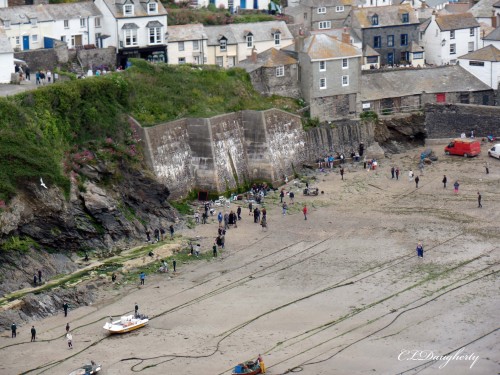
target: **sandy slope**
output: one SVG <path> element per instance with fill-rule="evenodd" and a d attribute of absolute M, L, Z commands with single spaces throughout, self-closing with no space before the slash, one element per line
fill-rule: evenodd
<path fill-rule="evenodd" d="M 500 161 L 490 159 L 490 175 L 485 175 L 483 166 L 486 156 L 468 160 L 447 156 L 425 170 L 418 191 L 407 177 L 408 168 L 415 168 L 419 149 L 381 162 L 380 170 L 368 172 L 351 166 L 342 183 L 339 174 L 320 174 L 318 185 L 325 193 L 317 197 L 303 197 L 297 186 L 296 202 L 286 217 L 282 217 L 277 196 L 267 198 L 269 230 L 264 233 L 245 211 L 239 227 L 228 231 L 224 255 L 215 260 L 180 265 L 178 274 L 171 278 L 161 275 L 149 277 L 145 286 L 101 290 L 101 300 L 93 306 L 71 311 L 69 319 L 73 328 L 74 350 L 68 350 L 63 335 L 66 320 L 60 315 L 36 323 L 40 341 L 29 344 L 29 327 L 22 327 L 15 341 L 5 336 L 0 338 L 1 374 L 15 374 L 39 367 L 52 374 L 65 374 L 90 358 L 103 363 L 106 374 L 130 374 L 138 370 L 142 374 L 227 374 L 236 363 L 263 354 L 270 374 L 283 374 L 289 369 L 301 374 L 416 374 L 411 369 L 419 365 L 420 374 L 494 374 L 500 371 L 499 342 L 498 321 L 499 255 Z M 118 316 L 131 311 L 135 302 L 152 318 L 148 327 L 126 335 L 108 337 L 102 327 L 108 315 Z M 461 355 L 474 353 L 478 358 L 470 370 L 474 358 L 456 360 L 435 362 L 411 360 L 408 350 L 426 350 L 438 356 L 465 347 Z M 216 233 L 214 222 L 183 232 L 185 236 L 200 236 L 204 249 L 209 249 Z M 392 163 L 403 170 L 399 181 L 391 180 L 389 170 Z M 423 241 L 426 252 L 423 260 L 416 257 L 415 246 L 418 240 Z M 300 210 L 306 201 L 310 208 L 309 220 L 305 221 Z M 476 196 L 479 189 L 483 196 L 483 208 L 478 210 Z M 460 181 L 460 193 L 454 196 L 452 186 L 456 178 Z M 449 188 L 443 189 L 441 182 L 444 173 L 448 176 Z"/>

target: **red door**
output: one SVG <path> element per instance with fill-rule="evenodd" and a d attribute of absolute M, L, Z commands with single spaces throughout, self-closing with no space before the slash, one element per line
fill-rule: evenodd
<path fill-rule="evenodd" d="M 437 103 L 444 103 L 446 100 L 445 93 L 439 93 L 437 94 L 436 95 L 436 99 Z"/>

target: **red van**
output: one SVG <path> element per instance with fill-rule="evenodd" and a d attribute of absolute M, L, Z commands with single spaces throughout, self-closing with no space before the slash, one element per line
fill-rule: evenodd
<path fill-rule="evenodd" d="M 446 155 L 457 155 L 467 157 L 471 157 L 479 155 L 481 150 L 479 141 L 474 139 L 466 139 L 458 138 L 460 139 L 455 139 L 446 146 L 444 151 Z"/>

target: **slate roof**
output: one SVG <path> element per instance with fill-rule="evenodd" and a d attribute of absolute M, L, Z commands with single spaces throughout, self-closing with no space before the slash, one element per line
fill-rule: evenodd
<path fill-rule="evenodd" d="M 498 8 L 500 8 L 500 1 L 496 2 L 494 5 L 493 3 L 493 7 Z"/>
<path fill-rule="evenodd" d="M 10 42 L 8 38 L 3 30 L 0 30 L 0 54 L 5 53 L 12 53 L 14 52 Z"/>
<path fill-rule="evenodd" d="M 344 32 L 344 28 L 332 28 L 334 29 L 316 30 L 311 30 L 310 33 L 311 35 L 320 34 L 324 34 L 337 38 L 338 40 L 342 40 L 342 35 Z M 357 44 L 361 45 L 362 41 L 352 29 L 348 27 L 346 27 L 346 32 L 350 33 L 350 37 L 355 45 Z"/>
<path fill-rule="evenodd" d="M 397 5 L 376 7 L 372 7 L 353 9 L 352 13 L 352 26 L 355 28 L 378 28 L 388 26 L 401 26 L 415 24 L 420 24 L 416 13 L 413 9 L 410 4 Z M 409 23 L 402 23 L 402 14 L 407 13 L 409 14 Z M 378 25 L 372 25 L 372 15 L 378 15 Z"/>
<path fill-rule="evenodd" d="M 126 18 L 143 17 L 153 17 L 157 16 L 168 15 L 166 10 L 160 1 L 151 0 L 151 2 L 156 2 L 158 12 L 154 14 L 148 14 L 148 1 L 128 0 L 103 0 L 103 1 L 116 19 Z M 130 4 L 134 5 L 134 16 L 125 16 L 123 12 L 123 6 L 126 4 Z"/>
<path fill-rule="evenodd" d="M 422 94 L 422 92 L 429 93 L 439 93 L 471 91 L 480 91 L 491 90 L 491 88 L 487 85 L 458 65 L 452 65 L 433 68 L 400 70 L 364 73 L 361 77 L 361 92 L 360 97 L 362 101 L 368 101 Z"/>
<path fill-rule="evenodd" d="M 496 48 L 496 47 L 492 45 L 488 45 L 488 46 L 467 54 L 459 57 L 459 59 L 476 60 L 483 61 L 500 62 L 500 50 Z"/>
<path fill-rule="evenodd" d="M 267 22 L 247 23 L 237 24 L 233 24 L 218 26 L 206 26 L 205 31 L 208 38 L 208 45 L 218 45 L 221 37 L 224 36 L 228 41 L 228 45 L 246 42 L 246 37 L 249 32 L 252 33 L 254 43 L 259 42 L 273 40 L 273 34 L 277 31 L 279 31 L 281 35 L 281 40 L 293 40 L 293 37 L 286 24 L 284 21 L 271 21 Z"/>
<path fill-rule="evenodd" d="M 460 14 L 439 15 L 436 19 L 436 22 L 441 31 L 446 31 L 464 29 L 472 28 L 480 26 L 473 15 L 469 13 L 462 13 Z"/>
<path fill-rule="evenodd" d="M 362 51 L 350 44 L 343 43 L 337 39 L 323 34 L 316 34 L 318 35 L 313 35 L 304 39 L 304 43 L 301 52 L 308 54 L 312 62 L 313 61 L 335 59 L 362 56 Z"/>
<path fill-rule="evenodd" d="M 446 4 L 444 10 L 441 10 L 440 13 L 443 12 L 443 13 L 454 14 L 468 12 L 468 11 L 471 7 L 472 6 L 468 3 L 448 3 L 450 4 Z"/>
<path fill-rule="evenodd" d="M 276 48 L 272 48 L 261 53 L 256 55 L 256 62 L 252 61 L 252 56 L 246 59 L 237 64 L 238 67 L 244 68 L 247 72 L 251 72 L 256 70 L 262 67 L 269 68 L 275 67 L 283 65 L 289 65 L 298 64 L 298 60 L 292 57 L 288 54 L 280 50 L 274 49 Z"/>
<path fill-rule="evenodd" d="M 70 19 L 79 17 L 101 16 L 102 14 L 93 2 L 78 2 L 76 3 L 46 4 L 16 6 L 4 8 L 0 8 L 0 20 L 10 20 L 12 25 L 17 24 L 29 23 L 31 18 L 36 18 L 37 22 L 41 22 Z"/>
<path fill-rule="evenodd" d="M 439 5 L 445 4 L 449 2 L 451 0 L 426 0 L 425 3 L 427 5 L 432 8 L 436 8 Z"/>
<path fill-rule="evenodd" d="M 379 53 L 371 47 L 369 45 L 365 45 L 365 46 L 363 49 L 363 56 L 367 57 L 374 56 L 380 56 L 380 53 Z"/>
<path fill-rule="evenodd" d="M 203 24 L 188 24 L 185 25 L 168 26 L 168 41 L 171 42 L 183 41 L 198 40 L 202 40 L 207 39 L 207 35 L 204 28 Z"/>
<path fill-rule="evenodd" d="M 499 1 L 497 0 L 481 0 L 473 6 L 469 11 L 472 14 L 477 18 L 488 18 L 492 16 L 492 12 L 494 5 Z"/>
<path fill-rule="evenodd" d="M 500 27 L 498 27 L 484 37 L 483 39 L 486 40 L 500 41 Z"/>
<path fill-rule="evenodd" d="M 300 0 L 300 5 L 308 7 L 316 8 L 321 7 L 333 7 L 342 5 L 346 6 L 353 5 L 354 1 L 352 0 Z"/>

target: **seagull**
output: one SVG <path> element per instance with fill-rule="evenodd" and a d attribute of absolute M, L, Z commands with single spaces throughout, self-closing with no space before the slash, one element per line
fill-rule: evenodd
<path fill-rule="evenodd" d="M 40 179 L 40 183 L 43 188 L 48 189 L 44 182 L 43 183 L 43 179 L 41 177 Z"/>

